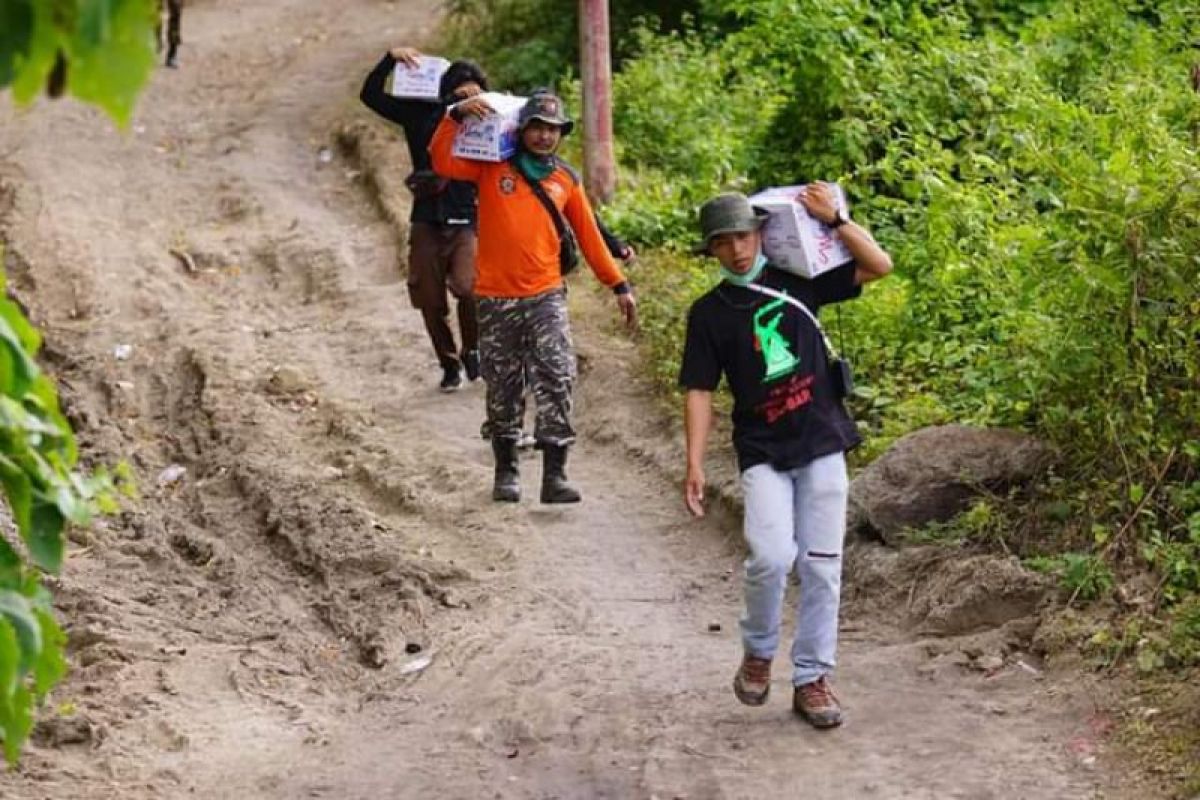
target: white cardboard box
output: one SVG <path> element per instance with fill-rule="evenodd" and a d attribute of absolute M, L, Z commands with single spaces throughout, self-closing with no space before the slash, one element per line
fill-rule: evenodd
<path fill-rule="evenodd" d="M 852 256 L 839 236 L 830 228 L 810 215 L 796 197 L 804 186 L 772 187 L 749 198 L 751 204 L 771 213 L 763 229 L 763 250 L 771 263 L 787 271 L 812 279 L 852 260 Z M 839 208 L 844 212 L 848 211 L 845 195 L 840 186 L 831 183 Z"/>
<path fill-rule="evenodd" d="M 421 55 L 418 59 L 418 66 L 413 68 L 399 61 L 395 66 L 392 77 L 391 95 L 401 98 L 436 101 L 440 99 L 440 81 L 450 64 L 448 60 L 435 56 Z"/>
<path fill-rule="evenodd" d="M 454 142 L 453 155 L 463 158 L 495 162 L 505 161 L 515 153 L 517 148 L 518 113 L 526 101 L 525 97 L 492 92 L 486 92 L 479 95 L 497 112 L 483 119 L 468 118 L 462 124 Z"/>

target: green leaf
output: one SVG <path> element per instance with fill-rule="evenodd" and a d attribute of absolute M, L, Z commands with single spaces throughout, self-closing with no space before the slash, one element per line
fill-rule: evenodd
<path fill-rule="evenodd" d="M 13 80 L 29 52 L 34 32 L 34 13 L 31 0 L 0 0 L 0 89 L 7 87 Z"/>
<path fill-rule="evenodd" d="M 23 57 L 18 64 L 12 83 L 13 95 L 18 104 L 25 104 L 31 101 L 43 88 L 60 46 L 62 35 L 56 28 L 54 15 L 56 10 L 62 11 L 63 3 L 59 2 L 52 3 L 41 0 L 24 0 L 33 12 L 31 37 Z M 0 2 L 13 2 L 20 4 L 23 0 L 0 0 Z"/>
<path fill-rule="evenodd" d="M 0 317 L 5 320 L 16 335 L 24 350 L 31 355 L 36 355 L 41 346 L 42 336 L 37 330 L 25 317 L 19 306 L 5 298 L 0 298 Z M 0 286 L 1 291 L 4 286 Z"/>
<path fill-rule="evenodd" d="M 91 0 L 84 7 L 70 49 L 71 72 L 70 89 L 77 98 L 104 107 L 122 127 L 128 122 L 138 95 L 156 63 L 153 36 L 155 13 L 153 0 Z"/>
<path fill-rule="evenodd" d="M 3 737 L 5 755 L 10 764 L 15 763 L 22 745 L 32 728 L 32 698 L 24 684 L 19 669 L 21 650 L 17 634 L 7 617 L 0 615 L 0 733 Z"/>
<path fill-rule="evenodd" d="M 45 501 L 39 498 L 35 498 L 31 513 L 29 531 L 24 538 L 32 560 L 38 567 L 55 575 L 61 567 L 64 551 L 64 543 L 62 533 L 65 523 L 64 517 L 56 505 Z"/>
<path fill-rule="evenodd" d="M 55 505 L 62 516 L 70 523 L 81 526 L 85 526 L 91 521 L 91 512 L 87 501 L 73 490 L 74 489 L 69 484 L 58 487 L 54 493 Z"/>
<path fill-rule="evenodd" d="M 37 367 L 30 357 L 18 335 L 0 308 L 0 347 L 5 355 L 0 373 L 0 390 L 11 396 L 22 396 L 39 372 Z"/>
<path fill-rule="evenodd" d="M 28 475 L 12 461 L 0 454 L 0 482 L 3 486 L 8 502 L 19 531 L 24 535 L 31 525 L 32 494 L 32 486 Z"/>
<path fill-rule="evenodd" d="M 35 695 L 40 699 L 67 673 L 67 665 L 64 655 L 67 638 L 48 610 L 39 608 L 34 611 L 39 624 L 43 646 L 39 656 L 33 665 Z"/>
<path fill-rule="evenodd" d="M 27 598 L 14 590 L 0 590 L 0 616 L 4 617 L 12 627 L 16 635 L 20 650 L 18 662 L 18 677 L 25 675 L 34 665 L 42 653 L 42 628 Z"/>
<path fill-rule="evenodd" d="M 0 709 L 11 703 L 13 695 L 20 683 L 20 677 L 21 647 L 15 629 L 5 616 L 0 615 Z M 0 729 L 4 728 L 0 722 Z"/>

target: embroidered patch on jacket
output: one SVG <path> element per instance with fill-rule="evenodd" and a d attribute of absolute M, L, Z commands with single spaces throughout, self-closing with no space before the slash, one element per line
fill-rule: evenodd
<path fill-rule="evenodd" d="M 505 195 L 510 195 L 514 193 L 516 189 L 516 181 L 515 177 L 509 174 L 505 174 L 499 178 L 499 188 L 501 193 Z"/>

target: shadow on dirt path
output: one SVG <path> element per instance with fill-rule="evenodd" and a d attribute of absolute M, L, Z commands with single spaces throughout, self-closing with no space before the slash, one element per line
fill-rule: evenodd
<path fill-rule="evenodd" d="M 433 1 L 210 0 L 188 8 L 182 70 L 157 75 L 127 136 L 86 108 L 50 102 L 22 115 L 0 109 L 0 232 L 9 243 L 11 281 L 48 333 L 48 354 L 90 459 L 130 459 L 144 495 L 128 512 L 77 538 L 56 596 L 71 633 L 73 674 L 57 695 L 19 772 L 0 778 L 0 795 L 31 798 L 302 797 L 741 798 L 815 792 L 826 798 L 1081 798 L 1094 796 L 1101 779 L 1087 767 L 1099 733 L 1089 705 L 1031 668 L 974 669 L 985 649 L 1002 647 L 1009 628 L 968 644 L 918 637 L 866 603 L 850 605 L 839 676 L 850 724 L 821 736 L 792 718 L 786 682 L 764 711 L 740 708 L 727 687 L 737 660 L 738 554 L 727 514 L 697 524 L 683 518 L 672 479 L 628 447 L 652 413 L 629 386 L 629 343 L 607 337 L 588 291 L 572 293 L 589 369 L 581 415 L 591 435 L 577 450 L 572 473 L 587 495 L 581 508 L 497 507 L 489 503 L 490 455 L 478 436 L 482 387 L 446 397 L 434 391 L 437 371 L 397 270 L 398 238 L 363 188 L 372 166 L 339 155 L 333 133 L 353 110 L 358 82 L 385 46 L 419 39 L 434 18 Z"/>

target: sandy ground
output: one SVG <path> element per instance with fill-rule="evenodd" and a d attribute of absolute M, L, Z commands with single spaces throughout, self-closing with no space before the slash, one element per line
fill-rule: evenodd
<path fill-rule="evenodd" d="M 838 685 L 849 715 L 844 729 L 821 735 L 794 719 L 782 657 L 772 700 L 764 710 L 738 706 L 728 686 L 739 655 L 737 518 L 722 512 L 696 523 L 683 515 L 662 424 L 628 377 L 633 345 L 605 331 L 616 310 L 587 292 L 588 275 L 573 294 L 585 373 L 573 475 L 587 496 L 580 508 L 498 507 L 489 502 L 490 454 L 481 439 L 482 386 L 446 398 L 434 389 L 438 373 L 397 268 L 403 235 L 380 214 L 380 185 L 403 174 L 403 164 L 364 164 L 370 153 L 401 152 L 388 132 L 355 107 L 358 82 L 386 46 L 420 39 L 435 18 L 426 0 L 201 0 L 187 9 L 181 70 L 157 73 L 127 135 L 90 108 L 47 101 L 22 114 L 0 103 L 0 232 L 9 243 L 10 283 L 48 334 L 47 355 L 92 464 L 127 459 L 138 473 L 143 495 L 127 512 L 76 536 L 55 596 L 71 637 L 72 675 L 55 696 L 19 771 L 0 777 L 0 796 L 18 798 L 755 798 L 1088 798 L 1107 795 L 1102 741 L 1109 724 L 1073 677 L 1045 674 L 1023 651 L 1032 610 L 976 593 L 992 564 L 968 564 L 934 579 L 927 560 L 878 551 L 853 558 Z M 336 138 L 350 120 L 349 142 L 364 160 L 347 158 Z M 525 489 L 532 496 L 539 469 L 529 461 Z"/>

